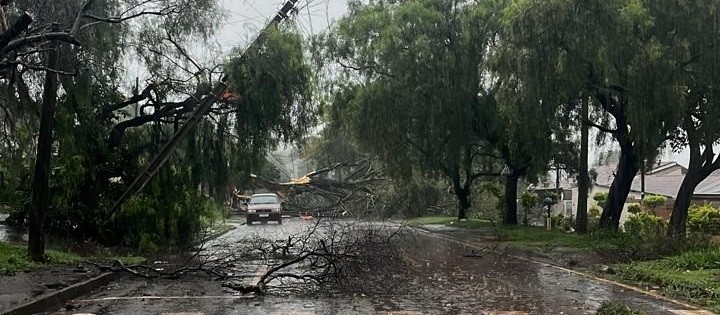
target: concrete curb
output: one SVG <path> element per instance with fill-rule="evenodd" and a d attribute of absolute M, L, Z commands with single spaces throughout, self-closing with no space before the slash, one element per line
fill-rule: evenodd
<path fill-rule="evenodd" d="M 114 272 L 107 272 L 93 278 L 70 286 L 55 292 L 39 297 L 35 300 L 1 313 L 3 315 L 17 315 L 34 314 L 54 309 L 58 309 L 62 307 L 69 301 L 79 296 L 85 295 L 102 286 L 106 285 L 118 277 L 118 274 Z"/>
<path fill-rule="evenodd" d="M 195 245 L 199 245 L 216 239 L 238 228 L 236 227 L 238 226 L 231 226 L 233 227 L 229 228 L 219 231 L 217 231 L 212 234 L 207 236 L 201 240 L 197 241 Z"/>
<path fill-rule="evenodd" d="M 18 315 L 35 314 L 63 307 L 69 301 L 80 296 L 88 294 L 98 288 L 106 285 L 119 277 L 119 272 L 106 272 L 94 278 L 78 283 L 69 286 L 63 289 L 41 296 L 34 300 L 9 310 L 0 311 L 0 315 Z M 217 238 L 237 228 L 235 225 L 234 227 L 220 231 L 209 236 L 203 241 L 206 242 Z"/>

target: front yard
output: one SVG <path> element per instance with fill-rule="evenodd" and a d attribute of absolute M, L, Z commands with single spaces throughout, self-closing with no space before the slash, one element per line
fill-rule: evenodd
<path fill-rule="evenodd" d="M 649 290 L 662 290 L 665 294 L 687 300 L 693 303 L 705 306 L 716 312 L 720 312 L 720 248 L 707 250 L 686 252 L 675 256 L 671 256 L 655 260 L 626 263 L 613 265 L 609 277 L 636 285 Z"/>
<path fill-rule="evenodd" d="M 72 265 L 87 260 L 108 261 L 119 260 L 126 264 L 135 264 L 143 261 L 144 257 L 132 256 L 120 256 L 112 254 L 100 254 L 84 257 L 74 253 L 50 249 L 46 250 L 46 254 L 49 260 L 47 263 L 39 263 L 31 261 L 27 256 L 26 247 L 24 246 L 0 242 L 0 276 L 13 274 L 19 272 L 43 268 L 58 265 Z"/>

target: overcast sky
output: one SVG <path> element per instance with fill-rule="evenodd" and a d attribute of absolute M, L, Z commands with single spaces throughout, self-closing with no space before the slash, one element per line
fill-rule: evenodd
<path fill-rule="evenodd" d="M 234 47 L 245 47 L 258 32 L 278 11 L 287 0 L 221 0 L 221 3 L 226 10 L 228 16 L 227 21 L 221 29 L 217 37 L 223 51 L 228 52 Z M 346 0 L 299 0 L 297 4 L 298 15 L 295 19 L 302 31 L 308 34 L 324 31 L 332 21 L 341 17 L 347 10 Z"/>

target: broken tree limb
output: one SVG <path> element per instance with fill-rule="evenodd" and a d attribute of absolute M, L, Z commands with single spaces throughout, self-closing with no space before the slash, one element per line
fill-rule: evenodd
<path fill-rule="evenodd" d="M 189 132 L 199 123 L 218 97 L 227 87 L 227 83 L 228 75 L 224 75 L 210 94 L 201 100 L 200 104 L 195 111 L 173 136 L 170 141 L 165 144 L 160 151 L 137 177 L 133 181 L 111 208 L 109 217 L 107 218 L 106 223 L 113 220 L 121 205 L 131 196 L 142 189 L 164 164 L 170 157 L 177 147 Z"/>
<path fill-rule="evenodd" d="M 105 222 L 106 224 L 114 220 L 122 204 L 131 196 L 142 189 L 165 163 L 170 157 L 181 142 L 197 124 L 201 121 L 221 95 L 224 95 L 227 89 L 227 82 L 229 78 L 229 74 L 223 74 L 219 82 L 216 84 L 211 93 L 201 100 L 197 109 L 192 113 L 188 119 L 173 136 L 162 148 L 160 152 L 154 157 L 150 163 L 133 181 L 113 205 Z M 275 18 L 261 31 L 260 36 L 262 36 L 270 26 L 279 23 L 285 19 L 290 11 L 295 5 L 298 0 L 289 0 L 278 14 L 285 18 Z M 257 44 L 257 40 L 252 43 L 248 49 L 250 49 Z"/>
<path fill-rule="evenodd" d="M 66 32 L 51 32 L 47 33 L 27 36 L 10 41 L 8 44 L 0 49 L 0 56 L 5 56 L 10 52 L 32 44 L 43 43 L 49 41 L 54 40 L 74 45 L 81 45 L 81 43 L 74 37 L 70 34 Z"/>
<path fill-rule="evenodd" d="M 25 31 L 32 22 L 33 20 L 31 16 L 25 11 L 17 20 L 8 30 L 3 32 L 0 36 L 0 48 L 4 48 L 13 40 L 18 37 L 21 33 Z"/>
<path fill-rule="evenodd" d="M 130 105 L 135 104 L 146 99 L 150 98 L 152 90 L 155 88 L 155 84 L 150 84 L 140 93 L 135 95 L 124 101 L 117 103 L 113 104 L 109 104 L 102 107 L 100 115 L 103 118 L 109 118 L 114 111 L 118 110 Z"/>
<path fill-rule="evenodd" d="M 375 195 L 380 185 L 386 178 L 379 176 L 379 172 L 373 168 L 370 159 L 363 159 L 353 162 L 342 162 L 310 172 L 303 176 L 284 182 L 277 182 L 269 180 L 257 175 L 251 174 L 252 179 L 256 187 L 262 187 L 276 192 L 286 200 L 286 210 L 290 212 L 309 213 L 320 216 L 332 216 L 354 214 L 369 214 L 373 212 Z M 341 173 L 349 173 L 349 175 L 334 178 L 326 174 L 337 169 Z"/>

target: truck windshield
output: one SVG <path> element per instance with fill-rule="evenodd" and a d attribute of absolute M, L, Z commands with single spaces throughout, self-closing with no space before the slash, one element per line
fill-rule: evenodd
<path fill-rule="evenodd" d="M 275 204 L 279 203 L 277 197 L 273 196 L 255 196 L 251 198 L 250 203 L 251 204 Z"/>

